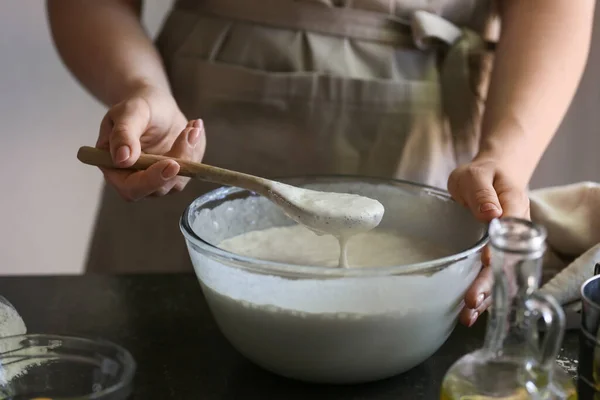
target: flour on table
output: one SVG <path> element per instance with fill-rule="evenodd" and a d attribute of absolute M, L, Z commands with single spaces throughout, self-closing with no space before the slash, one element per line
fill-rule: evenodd
<path fill-rule="evenodd" d="M 4 303 L 0 302 L 0 337 L 12 336 L 17 335 L 21 335 L 26 333 L 26 327 L 24 321 L 14 308 Z"/>
<path fill-rule="evenodd" d="M 20 343 L 22 339 L 16 338 L 0 340 L 0 385 L 7 385 L 14 379 L 24 374 L 30 368 L 34 366 L 39 365 L 42 361 L 38 359 L 24 359 L 19 356 L 25 356 L 39 354 L 39 350 L 31 349 L 35 352 L 29 355 L 27 350 L 20 350 L 17 357 L 14 352 L 21 347 Z M 0 302 L 0 337 L 6 337 L 26 334 L 27 330 L 24 321 L 15 309 L 4 303 Z"/>
<path fill-rule="evenodd" d="M 556 363 L 569 375 L 573 377 L 577 376 L 578 368 L 578 360 L 576 359 L 569 358 L 565 356 L 559 354 L 559 355 L 556 360 Z"/>

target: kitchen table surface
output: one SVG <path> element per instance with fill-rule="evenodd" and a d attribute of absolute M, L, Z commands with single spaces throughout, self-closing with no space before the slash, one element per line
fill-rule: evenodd
<path fill-rule="evenodd" d="M 328 386 L 304 384 L 276 376 L 257 367 L 237 353 L 220 333 L 210 313 L 195 275 L 188 274 L 168 275 L 85 276 L 0 277 L 0 293 L 15 306 L 24 319 L 30 333 L 51 333 L 100 337 L 114 341 L 129 349 L 138 363 L 133 399 L 145 400 L 282 399 L 326 399 L 330 400 L 387 399 L 399 400 L 438 399 L 440 383 L 446 370 L 460 356 L 481 346 L 486 322 L 480 321 L 470 329 L 459 326 L 438 352 L 422 364 L 399 376 L 375 383 L 356 386 Z M 566 333 L 560 358 L 574 371 L 572 360 L 577 358 L 578 335 L 575 330 Z"/>

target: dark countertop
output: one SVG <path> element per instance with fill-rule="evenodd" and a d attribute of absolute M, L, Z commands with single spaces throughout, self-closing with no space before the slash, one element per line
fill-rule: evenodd
<path fill-rule="evenodd" d="M 209 311 L 195 276 L 187 274 L 163 275 L 28 277 L 0 277 L 0 293 L 16 307 L 32 333 L 50 333 L 101 337 L 118 343 L 129 349 L 138 363 L 134 399 L 146 400 L 229 399 L 326 399 L 331 400 L 388 399 L 398 400 L 439 399 L 439 388 L 444 374 L 451 364 L 462 355 L 480 347 L 485 329 L 485 321 L 480 321 L 470 329 L 459 326 L 439 351 L 431 358 L 403 375 L 373 384 L 354 386 L 321 386 L 304 384 L 275 376 L 253 365 L 234 350 L 220 333 Z M 569 331 L 565 337 L 562 358 L 577 359 L 578 336 L 576 331 Z"/>

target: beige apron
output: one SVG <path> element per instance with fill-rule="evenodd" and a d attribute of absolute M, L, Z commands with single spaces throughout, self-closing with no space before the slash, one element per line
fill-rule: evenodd
<path fill-rule="evenodd" d="M 207 148 L 204 163 L 269 177 L 311 174 L 355 174 L 406 179 L 444 188 L 450 172 L 459 164 L 469 161 L 477 150 L 480 117 L 491 63 L 488 43 L 482 39 L 493 15 L 491 4 L 483 0 L 253 0 L 179 0 L 169 15 L 157 41 L 177 101 L 188 118 L 203 118 L 207 133 Z M 191 267 L 178 223 L 184 208 L 195 198 L 214 186 L 192 181 L 183 193 L 135 203 L 126 203 L 109 187 L 104 189 L 86 270 L 96 272 L 188 271 Z"/>

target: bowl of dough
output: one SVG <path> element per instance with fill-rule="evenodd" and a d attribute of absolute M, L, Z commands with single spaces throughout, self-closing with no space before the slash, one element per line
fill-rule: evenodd
<path fill-rule="evenodd" d="M 294 186 L 320 191 L 357 194 L 378 200 L 386 209 L 380 223 L 374 230 L 354 235 L 347 243 L 347 266 L 339 267 L 340 245 L 334 236 L 319 235 L 292 220 L 277 206 L 265 198 L 243 189 L 223 187 L 197 198 L 183 213 L 180 224 L 195 271 L 212 314 L 221 332 L 238 351 L 254 363 L 278 375 L 309 382 L 343 384 L 369 382 L 400 374 L 423 362 L 439 349 L 454 329 L 465 293 L 481 269 L 480 254 L 487 241 L 486 226 L 478 221 L 444 191 L 404 181 L 357 177 L 324 176 L 287 179 L 282 181 Z"/>

